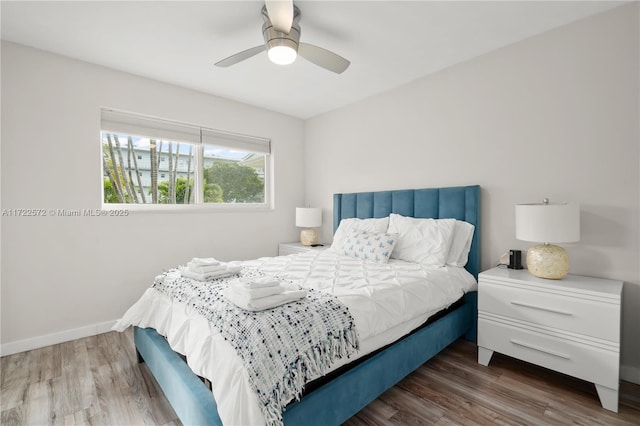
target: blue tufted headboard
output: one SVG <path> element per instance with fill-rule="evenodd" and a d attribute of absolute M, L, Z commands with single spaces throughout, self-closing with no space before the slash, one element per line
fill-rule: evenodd
<path fill-rule="evenodd" d="M 333 228 L 334 234 L 342 218 L 381 218 L 393 213 L 419 218 L 453 218 L 465 221 L 475 226 L 475 230 L 467 264 L 465 268 L 477 278 L 480 268 L 480 185 L 470 186 L 386 191 L 334 194 L 333 205 Z"/>

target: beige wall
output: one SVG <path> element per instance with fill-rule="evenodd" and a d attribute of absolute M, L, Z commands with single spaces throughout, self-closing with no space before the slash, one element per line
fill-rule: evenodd
<path fill-rule="evenodd" d="M 160 271 L 184 263 L 194 256 L 212 256 L 225 260 L 244 259 L 277 254 L 277 243 L 298 238 L 294 222 L 295 207 L 304 204 L 303 159 L 304 122 L 298 119 L 62 57 L 10 43 L 2 42 L 2 208 L 95 209 L 101 206 L 101 186 L 100 107 L 104 106 L 192 123 L 216 129 L 271 138 L 276 186 L 274 210 L 257 212 L 212 212 L 181 214 L 136 212 L 125 218 L 63 217 L 2 217 L 2 277 L 1 332 L 3 353 L 104 331 L 141 295 Z"/>
<path fill-rule="evenodd" d="M 622 364 L 623 377 L 640 383 L 640 345 L 639 196 L 639 79 L 638 6 L 637 2 L 532 38 L 445 70 L 396 89 L 312 119 L 306 122 L 306 202 L 324 208 L 323 239 L 331 241 L 332 193 L 474 184 L 482 185 L 482 264 L 485 269 L 497 264 L 500 256 L 511 248 L 526 249 L 530 244 L 514 238 L 514 204 L 524 202 L 539 202 L 544 196 L 557 201 L 569 200 L 581 203 L 581 242 L 565 245 L 571 258 L 571 273 L 624 280 Z"/>

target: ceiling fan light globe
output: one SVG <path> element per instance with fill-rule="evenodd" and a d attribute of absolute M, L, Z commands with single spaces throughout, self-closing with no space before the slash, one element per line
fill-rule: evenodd
<path fill-rule="evenodd" d="M 286 65 L 290 64 L 294 62 L 297 56 L 296 50 L 291 47 L 284 45 L 278 45 L 269 48 L 268 52 L 268 56 L 271 61 L 272 62 L 279 65 Z"/>

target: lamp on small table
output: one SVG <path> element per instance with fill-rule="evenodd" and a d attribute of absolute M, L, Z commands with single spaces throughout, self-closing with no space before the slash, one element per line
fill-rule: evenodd
<path fill-rule="evenodd" d="M 544 199 L 542 203 L 532 204 L 516 204 L 516 238 L 525 241 L 544 243 L 531 247 L 527 252 L 526 261 L 529 272 L 535 276 L 548 279 L 563 279 L 569 271 L 569 257 L 565 250 L 561 247 L 550 243 L 571 242 L 577 242 L 580 238 L 580 206 L 575 203 L 565 203 L 557 204 L 549 203 L 549 199 Z"/>
<path fill-rule="evenodd" d="M 318 240 L 317 230 L 313 228 L 320 227 L 322 224 L 322 208 L 296 208 L 296 226 L 305 228 L 300 232 L 300 240 L 302 245 L 309 246 L 317 244 Z"/>

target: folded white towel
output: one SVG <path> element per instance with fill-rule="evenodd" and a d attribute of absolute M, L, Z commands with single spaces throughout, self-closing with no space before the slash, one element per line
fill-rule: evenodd
<path fill-rule="evenodd" d="M 254 299 L 260 298 L 282 293 L 288 289 L 283 286 L 278 284 L 278 285 L 266 287 L 250 289 L 240 286 L 232 285 L 229 286 L 229 290 L 235 293 L 237 296 L 250 301 Z"/>
<path fill-rule="evenodd" d="M 270 296 L 255 299 L 248 301 L 240 297 L 237 297 L 235 292 L 227 288 L 223 293 L 226 298 L 235 305 L 243 309 L 251 311 L 259 311 L 268 309 L 304 298 L 307 294 L 307 290 L 294 290 L 286 291 L 282 293 Z"/>
<path fill-rule="evenodd" d="M 235 266 L 229 267 L 223 270 L 205 273 L 201 274 L 191 271 L 187 268 L 180 268 L 181 275 L 186 278 L 188 278 L 200 281 L 209 281 L 218 278 L 226 277 L 240 272 L 241 268 L 240 266 Z"/>
<path fill-rule="evenodd" d="M 201 266 L 192 262 L 188 262 L 186 266 L 187 266 L 190 271 L 201 274 L 223 270 L 227 268 L 227 264 L 219 263 L 217 265 Z"/>
<path fill-rule="evenodd" d="M 221 263 L 219 261 L 214 258 L 194 258 L 190 261 L 195 265 L 200 266 L 213 266 L 218 265 Z"/>
<path fill-rule="evenodd" d="M 271 277 L 266 276 L 249 279 L 239 279 L 233 282 L 232 285 L 239 288 L 249 289 L 248 290 L 261 288 L 272 287 L 280 285 L 280 281 Z"/>

